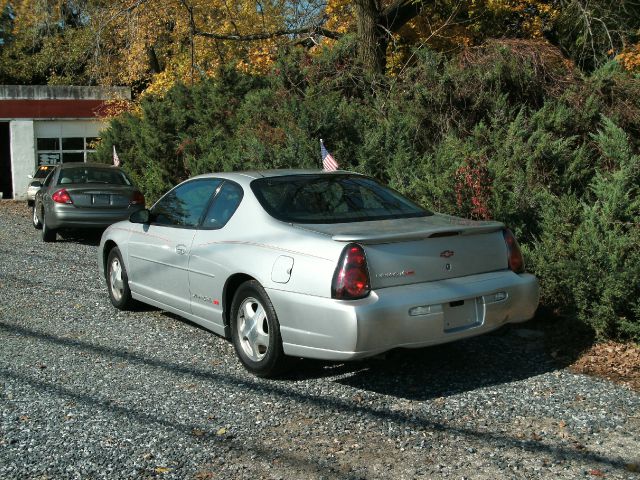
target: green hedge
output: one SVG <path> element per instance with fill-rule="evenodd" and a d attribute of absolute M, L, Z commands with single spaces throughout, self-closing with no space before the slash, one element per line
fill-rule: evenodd
<path fill-rule="evenodd" d="M 599 337 L 640 339 L 640 260 L 639 215 L 640 79 L 632 77 L 612 62 L 586 78 L 576 71 L 553 48 L 519 42 L 493 43 L 451 59 L 427 50 L 415 51 L 414 64 L 397 77 L 370 77 L 350 65 L 355 46 L 349 39 L 313 58 L 297 50 L 281 58 L 268 76 L 256 77 L 225 68 L 217 77 L 190 87 L 177 85 L 165 96 L 143 98 L 139 115 L 125 114 L 111 121 L 97 154 L 107 163 L 114 143 L 124 164 L 151 202 L 177 182 L 203 172 L 245 169 L 320 167 L 319 138 L 323 139 L 343 168 L 373 175 L 433 210 L 477 218 L 491 217 L 504 221 L 514 229 L 526 253 L 529 268 L 540 277 L 544 304 L 569 314 L 592 327 Z"/>

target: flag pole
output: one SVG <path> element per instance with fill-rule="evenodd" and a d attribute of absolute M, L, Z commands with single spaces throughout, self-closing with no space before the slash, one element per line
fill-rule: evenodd
<path fill-rule="evenodd" d="M 321 151 L 320 162 L 320 168 L 322 169 L 324 168 L 323 163 L 322 146 L 323 148 L 323 140 L 321 137 L 320 140 Z"/>

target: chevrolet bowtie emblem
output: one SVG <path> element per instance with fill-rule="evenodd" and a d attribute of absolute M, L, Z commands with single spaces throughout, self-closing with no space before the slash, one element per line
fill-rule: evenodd
<path fill-rule="evenodd" d="M 440 253 L 440 257 L 445 258 L 449 258 L 453 256 L 454 255 L 454 251 L 448 250 L 446 250 Z"/>

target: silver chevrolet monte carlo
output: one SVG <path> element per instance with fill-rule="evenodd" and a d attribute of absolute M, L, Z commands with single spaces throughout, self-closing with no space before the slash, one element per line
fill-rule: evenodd
<path fill-rule="evenodd" d="M 533 317 L 539 298 L 537 278 L 524 272 L 524 262 L 515 237 L 501 222 L 472 221 L 428 211 L 371 178 L 355 173 L 287 170 L 209 174 L 188 179 L 167 193 L 150 209 L 134 213 L 129 220 L 114 224 L 103 233 L 99 250 L 99 263 L 113 306 L 124 310 L 134 299 L 173 312 L 231 340 L 240 360 L 248 370 L 260 376 L 274 376 L 281 372 L 290 356 L 345 361 L 370 356 L 399 347 L 414 348 L 443 343 L 485 333 L 507 323 L 524 321 Z"/>

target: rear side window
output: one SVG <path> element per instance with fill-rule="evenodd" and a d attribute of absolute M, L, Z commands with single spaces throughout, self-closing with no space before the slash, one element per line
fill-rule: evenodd
<path fill-rule="evenodd" d="M 313 174 L 263 178 L 252 182 L 251 187 L 262 206 L 273 217 L 283 221 L 295 223 L 341 223 L 400 218 L 406 218 L 427 216 L 432 214 L 398 193 L 368 177 L 353 175 L 341 175 Z"/>
<path fill-rule="evenodd" d="M 128 186 L 132 185 L 132 183 L 123 171 L 112 168 L 99 168 L 77 167 L 75 168 L 69 168 L 61 169 L 57 184 L 59 185 L 70 184 L 86 184 L 90 183 L 105 184 Z"/>
<path fill-rule="evenodd" d="M 50 171 L 50 172 L 47 176 L 43 184 L 43 186 L 47 187 L 51 184 L 53 179 L 55 175 L 55 169 L 54 171 Z"/>
<path fill-rule="evenodd" d="M 238 185 L 229 181 L 225 181 L 205 216 L 202 224 L 202 228 L 207 229 L 218 229 L 224 227 L 238 207 L 243 197 L 243 189 Z"/>

